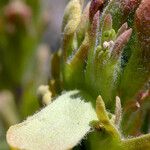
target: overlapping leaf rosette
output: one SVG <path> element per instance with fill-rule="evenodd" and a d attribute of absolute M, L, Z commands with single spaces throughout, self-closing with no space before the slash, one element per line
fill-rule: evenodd
<path fill-rule="evenodd" d="M 83 10 L 84 5 L 83 0 L 71 0 L 65 10 L 62 28 L 62 43 L 61 50 L 54 54 L 52 60 L 52 65 L 50 87 L 40 87 L 39 93 L 42 95 L 43 100 L 47 105 L 45 108 L 22 123 L 11 127 L 7 133 L 7 140 L 11 148 L 33 150 L 60 150 L 71 149 L 80 144 L 76 149 L 84 145 L 84 149 L 99 150 L 146 150 L 150 149 L 149 120 L 150 107 L 149 103 L 150 99 L 149 85 L 150 71 L 150 0 L 91 0 Z"/>

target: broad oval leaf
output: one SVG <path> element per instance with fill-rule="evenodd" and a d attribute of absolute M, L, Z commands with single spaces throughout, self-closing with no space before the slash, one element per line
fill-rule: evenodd
<path fill-rule="evenodd" d="M 59 97 L 52 103 L 46 107 L 38 113 L 29 118 L 25 121 L 24 122 L 14 126 L 10 127 L 10 128 L 7 133 L 7 142 L 14 148 L 24 149 L 29 150 L 64 150 L 69 149 L 73 147 L 78 144 L 83 137 L 90 131 L 90 128 L 89 123 L 93 120 L 97 120 L 97 117 L 95 111 L 92 106 L 91 103 L 88 103 L 83 100 L 78 96 L 77 97 L 78 91 L 71 91 L 63 94 Z"/>

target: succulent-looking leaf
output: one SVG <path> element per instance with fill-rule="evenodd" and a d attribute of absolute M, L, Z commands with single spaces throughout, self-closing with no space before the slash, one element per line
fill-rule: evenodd
<path fill-rule="evenodd" d="M 148 0 L 142 0 L 141 4 L 140 4 L 138 9 L 136 10 L 135 21 L 136 34 L 134 46 L 133 44 L 132 49 L 132 55 L 124 71 L 124 72 L 121 83 L 121 87 L 122 97 L 123 101 L 131 100 L 135 100 L 134 99 L 136 95 L 144 86 L 148 81 L 150 76 L 150 51 L 150 10 L 150 1 Z M 129 89 L 131 90 L 126 90 Z"/>
<path fill-rule="evenodd" d="M 115 122 L 114 122 L 117 127 L 119 128 L 120 126 L 120 124 L 122 116 L 122 110 L 121 101 L 119 97 L 117 96 L 116 95 L 116 100 L 115 113 Z"/>
<path fill-rule="evenodd" d="M 130 38 L 132 33 L 132 29 L 129 29 L 125 31 L 116 39 L 112 52 L 112 56 L 115 57 L 116 57 L 120 56 L 120 52 L 121 54 L 123 47 L 124 49 L 125 44 L 127 44 L 127 42 L 128 42 Z"/>
<path fill-rule="evenodd" d="M 64 59 L 66 62 L 67 57 L 71 54 L 74 49 L 74 34 L 81 20 L 82 6 L 81 1 L 83 0 L 79 1 L 81 0 L 71 0 L 68 4 L 65 10 L 64 16 L 63 20 L 62 31 L 64 35 L 63 38 L 63 43 L 62 45 L 63 49 L 63 53 Z"/>
<path fill-rule="evenodd" d="M 87 66 L 86 67 L 85 79 L 87 86 L 91 86 L 95 84 L 91 83 L 95 81 L 93 81 L 94 79 L 93 74 L 90 72 L 93 72 L 94 69 L 93 64 L 95 50 L 96 46 L 95 48 L 97 33 L 97 32 L 99 24 L 99 19 L 100 11 L 96 11 L 98 12 L 94 15 L 90 28 L 89 29 L 88 36 L 89 34 L 89 45 L 90 43 L 88 54 Z"/>
<path fill-rule="evenodd" d="M 71 86 L 71 87 L 78 88 L 82 87 L 84 82 L 84 71 L 83 71 L 85 67 L 85 63 L 87 58 L 89 47 L 89 37 L 87 33 L 86 33 L 85 37 L 82 43 L 74 56 L 69 60 L 68 61 L 65 66 L 65 71 L 64 75 L 65 87 L 68 88 Z"/>
<path fill-rule="evenodd" d="M 91 3 L 90 7 L 90 11 L 89 16 L 90 22 L 92 22 L 94 17 L 97 12 L 97 11 L 101 10 L 100 11 L 102 10 L 104 1 L 102 0 L 92 0 Z"/>
<path fill-rule="evenodd" d="M 92 107 L 91 103 L 87 103 L 83 101 L 80 97 L 77 97 L 78 93 L 78 91 L 70 91 L 72 92 L 67 92 L 61 96 L 56 99 L 56 100 L 41 111 L 33 116 L 28 118 L 27 120 L 22 123 L 19 124 L 11 127 L 10 128 L 7 133 L 7 140 L 10 145 L 15 148 L 31 150 L 64 150 L 69 149 L 73 147 L 78 144 L 83 137 L 89 132 L 90 128 L 89 123 L 94 120 L 98 120 L 95 112 L 93 108 Z"/>
<path fill-rule="evenodd" d="M 144 50 L 145 48 L 145 55 L 146 53 L 150 59 L 150 53 L 149 55 L 150 47 L 150 38 L 149 40 L 150 34 L 150 1 L 148 0 L 142 0 L 142 1 L 139 7 L 136 12 L 136 19 L 135 17 L 136 26 L 138 34 L 138 37 L 141 45 Z M 147 50 L 147 53 L 146 52 Z"/>
<path fill-rule="evenodd" d="M 149 143 L 150 139 L 150 134 L 146 134 L 148 135 L 143 135 L 138 137 L 124 140 L 123 140 L 122 144 L 123 142 L 122 146 L 123 144 L 124 149 L 129 150 L 149 150 L 150 148 L 150 141 Z"/>
<path fill-rule="evenodd" d="M 118 139 L 119 141 L 120 137 L 120 133 L 119 132 L 113 123 L 112 124 L 109 118 L 108 114 L 106 110 L 104 102 L 101 96 L 99 96 L 96 101 L 96 111 L 98 118 L 104 127 L 107 132 L 111 135 L 113 136 L 111 137 Z"/>
<path fill-rule="evenodd" d="M 121 0 L 121 2 L 124 14 L 126 15 L 132 12 L 134 12 L 134 11 L 140 3 L 141 0 Z"/>
<path fill-rule="evenodd" d="M 103 27 L 103 31 L 110 30 L 112 29 L 112 16 L 109 14 L 107 14 L 104 19 Z"/>
<path fill-rule="evenodd" d="M 119 36 L 123 33 L 128 29 L 128 25 L 127 22 L 123 24 L 119 29 L 116 36 L 118 37 Z"/>
<path fill-rule="evenodd" d="M 90 4 L 92 3 L 89 2 L 84 9 L 82 14 L 80 23 L 79 24 L 76 32 L 78 44 L 78 48 L 79 47 L 84 39 L 84 37 L 88 29 L 89 25 L 89 12 Z"/>

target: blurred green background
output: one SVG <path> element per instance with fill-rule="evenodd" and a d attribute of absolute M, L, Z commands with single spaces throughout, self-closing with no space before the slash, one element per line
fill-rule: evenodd
<path fill-rule="evenodd" d="M 62 18 L 65 6 L 66 6 L 67 0 L 4 0 L 0 0 L 0 150 L 8 150 L 9 148 L 6 142 L 6 132 L 9 127 L 10 126 L 19 122 L 35 112 L 42 107 L 37 97 L 37 91 L 38 87 L 42 84 L 47 84 L 50 77 L 50 63 L 51 53 L 59 48 L 61 39 L 61 26 Z"/>

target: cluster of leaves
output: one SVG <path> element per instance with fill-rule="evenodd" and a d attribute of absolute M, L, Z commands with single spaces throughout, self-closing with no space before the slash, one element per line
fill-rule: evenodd
<path fill-rule="evenodd" d="M 113 0 L 109 1 L 97 0 L 91 0 L 83 10 L 84 3 L 83 0 L 70 0 L 65 10 L 62 28 L 63 37 L 61 50 L 53 55 L 52 64 L 52 78 L 50 82 L 50 91 L 45 87 L 41 87 L 40 92 L 44 101 L 49 100 L 48 106 L 22 123 L 11 127 L 8 131 L 7 136 L 7 141 L 13 148 L 22 149 L 40 149 L 51 149 L 55 150 L 60 149 L 70 149 L 75 147 L 85 136 L 88 138 L 83 141 L 84 148 L 94 150 L 106 149 L 117 150 L 146 150 L 150 149 L 150 135 L 148 134 L 149 126 L 149 98 L 150 94 L 149 90 L 150 66 L 150 15 L 150 0 Z M 52 100 L 51 97 L 57 97 Z M 105 104 L 108 109 L 106 111 Z M 64 91 L 61 96 L 58 96 Z M 122 102 L 123 110 L 121 106 Z M 145 135 L 141 134 L 148 133 Z"/>

